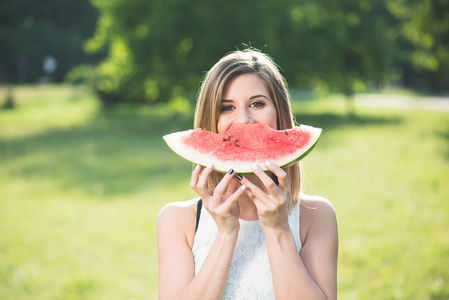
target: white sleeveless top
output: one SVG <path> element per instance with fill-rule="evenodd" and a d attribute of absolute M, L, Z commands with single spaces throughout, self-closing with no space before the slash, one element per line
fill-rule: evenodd
<path fill-rule="evenodd" d="M 240 229 L 224 294 L 222 298 L 226 300 L 251 299 L 275 299 L 271 270 L 268 257 L 265 236 L 259 220 L 252 221 L 248 221 L 240 219 Z M 195 275 L 198 273 L 218 233 L 218 229 L 212 217 L 203 206 L 192 250 L 193 251 L 195 266 Z M 289 214 L 289 223 L 299 253 L 302 247 L 300 239 L 299 222 L 300 205 L 298 200 L 297 204 Z"/>

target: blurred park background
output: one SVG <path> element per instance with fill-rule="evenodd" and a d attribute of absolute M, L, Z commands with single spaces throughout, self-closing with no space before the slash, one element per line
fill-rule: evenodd
<path fill-rule="evenodd" d="M 449 3 L 445 0 L 249 0 L 245 1 L 185 0 L 148 1 L 134 0 L 2 0 L 0 9 L 0 299 L 157 299 L 157 264 L 155 226 L 158 211 L 168 202 L 185 200 L 196 196 L 188 186 L 192 166 L 171 152 L 162 140 L 162 135 L 192 127 L 197 88 L 204 74 L 217 60 L 230 51 L 255 47 L 270 55 L 279 64 L 290 87 L 297 122 L 323 128 L 323 136 L 314 151 L 304 160 L 305 192 L 325 196 L 336 206 L 340 230 L 339 299 L 449 299 L 449 35 Z"/>

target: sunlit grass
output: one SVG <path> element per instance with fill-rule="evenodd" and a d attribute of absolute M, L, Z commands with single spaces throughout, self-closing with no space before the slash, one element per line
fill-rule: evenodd
<path fill-rule="evenodd" d="M 102 111 L 93 95 L 85 90 L 64 86 L 27 87 L 13 89 L 17 108 L 0 112 L 0 299 L 157 299 L 157 263 L 155 233 L 155 221 L 160 208 L 168 202 L 188 199 L 195 196 L 188 186 L 191 165 L 171 152 L 160 137 L 168 132 L 192 128 L 192 112 L 175 113 L 167 106 L 137 108 L 127 107 Z M 356 116 L 347 117 L 343 99 L 306 101 L 311 95 L 304 92 L 295 94 L 302 100 L 294 104 L 297 122 L 324 128 L 323 135 L 316 148 L 304 162 L 306 192 L 326 196 L 334 205 L 338 213 L 340 232 L 339 288 L 341 299 L 449 299 L 449 241 L 447 237 L 449 225 L 449 186 L 446 182 L 449 177 L 449 116 L 447 112 L 356 108 Z M 0 90 L 0 102 L 4 96 L 4 90 Z"/>
<path fill-rule="evenodd" d="M 358 109 L 356 117 L 346 118 L 342 109 L 341 118 L 329 123 L 329 119 L 317 113 L 318 107 L 312 107 L 310 115 L 305 106 L 301 113 L 305 119 L 324 128 L 323 137 L 316 149 L 304 162 L 306 174 L 309 180 L 308 189 L 311 193 L 319 193 L 329 198 L 336 208 L 339 216 L 340 236 L 339 290 L 342 299 L 448 299 L 449 261 L 449 241 L 447 237 L 449 225 L 449 186 L 445 183 L 449 175 L 449 116 L 447 112 L 429 112 L 408 110 Z M 322 101 L 323 111 L 338 104 Z"/>
<path fill-rule="evenodd" d="M 177 173 L 175 169 L 187 170 L 191 165 L 181 160 L 174 160 L 160 136 L 191 123 L 189 118 L 183 115 L 172 115 L 164 106 L 157 109 L 135 109 L 125 108 L 103 112 L 92 94 L 66 86 L 30 87 L 15 88 L 16 109 L 0 111 L 0 233 L 0 299 L 157 299 L 157 259 L 155 251 L 155 220 L 158 212 L 164 203 L 191 194 L 188 188 L 181 184 L 184 172 Z M 167 183 L 172 182 L 173 193 L 167 193 Z"/>

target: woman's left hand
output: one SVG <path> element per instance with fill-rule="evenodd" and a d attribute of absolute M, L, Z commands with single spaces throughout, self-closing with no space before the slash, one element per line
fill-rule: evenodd
<path fill-rule="evenodd" d="M 284 226 L 288 226 L 288 204 L 291 200 L 289 196 L 289 185 L 287 173 L 277 165 L 270 162 L 266 162 L 265 165 L 267 169 L 277 176 L 279 184 L 276 184 L 274 180 L 269 175 L 265 173 L 259 165 L 255 164 L 253 166 L 253 172 L 260 180 L 265 188 L 265 191 L 247 179 L 243 177 L 241 183 L 246 185 L 247 187 L 245 191 L 250 199 L 252 199 L 257 208 L 260 222 L 264 229 L 268 228 L 273 229 L 284 228 Z"/>

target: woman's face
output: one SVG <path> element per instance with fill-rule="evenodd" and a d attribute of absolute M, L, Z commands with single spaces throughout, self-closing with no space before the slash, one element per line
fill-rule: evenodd
<path fill-rule="evenodd" d="M 229 81 L 224 89 L 220 112 L 217 126 L 219 134 L 224 135 L 233 123 L 262 123 L 276 130 L 277 124 L 276 110 L 272 99 L 269 92 L 265 86 L 264 82 L 257 76 L 253 74 L 243 74 Z"/>

